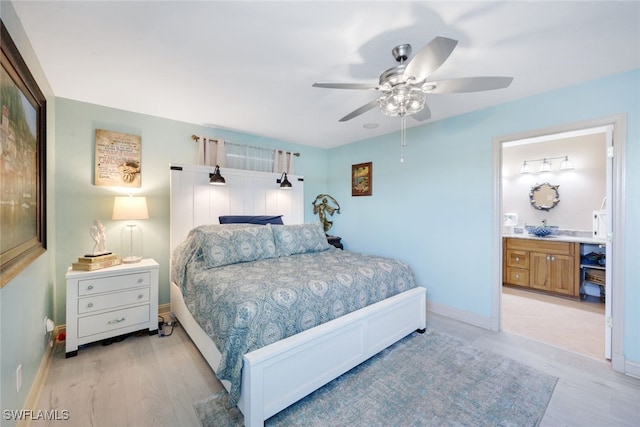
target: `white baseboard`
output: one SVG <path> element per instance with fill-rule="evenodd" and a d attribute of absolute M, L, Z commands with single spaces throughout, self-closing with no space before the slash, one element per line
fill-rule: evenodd
<path fill-rule="evenodd" d="M 56 340 L 55 339 L 58 333 L 58 326 L 54 330 L 53 334 L 54 345 L 46 350 L 43 356 L 33 382 L 24 403 L 23 408 L 26 410 L 31 410 L 37 412 L 37 406 L 39 402 L 42 391 L 52 363 Z M 16 424 L 17 427 L 29 427 L 31 424 L 31 418 L 27 417 L 21 417 Z"/>
<path fill-rule="evenodd" d="M 486 329 L 492 330 L 492 319 L 489 317 L 480 316 L 480 315 L 437 303 L 430 301 L 427 297 L 427 313 L 432 313 L 448 317 L 466 323 Z"/>
<path fill-rule="evenodd" d="M 624 373 L 629 376 L 633 377 L 638 378 L 640 379 L 640 363 L 634 362 L 627 360 L 625 360 L 625 369 Z"/>

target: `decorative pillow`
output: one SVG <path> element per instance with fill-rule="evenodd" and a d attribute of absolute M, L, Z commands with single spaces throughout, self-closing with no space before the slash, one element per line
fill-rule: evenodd
<path fill-rule="evenodd" d="M 249 224 L 258 224 L 262 225 L 271 224 L 283 224 L 282 215 L 274 216 L 259 216 L 237 215 L 230 215 L 226 216 L 220 216 L 219 219 L 220 224 L 242 223 Z"/>
<path fill-rule="evenodd" d="M 287 225 L 274 225 L 270 227 L 273 231 L 277 256 L 287 256 L 296 254 L 325 251 L 333 247 L 327 241 L 322 223 L 318 223 Z"/>
<path fill-rule="evenodd" d="M 241 228 L 224 226 L 214 228 L 202 229 L 199 244 L 203 268 L 212 268 L 226 265 L 275 257 L 276 255 L 273 233 L 270 227 L 266 227 L 247 225 Z"/>

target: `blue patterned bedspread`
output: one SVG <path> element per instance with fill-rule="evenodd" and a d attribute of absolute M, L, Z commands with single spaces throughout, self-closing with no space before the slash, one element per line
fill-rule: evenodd
<path fill-rule="evenodd" d="M 324 251 L 269 258 L 205 269 L 197 257 L 183 256 L 183 264 L 174 280 L 181 276 L 184 280 L 175 282 L 181 287 L 187 307 L 203 330 L 209 335 L 223 355 L 217 373 L 218 378 L 231 382 L 231 400 L 235 404 L 240 395 L 241 375 L 244 354 L 405 291 L 416 286 L 414 277 L 409 267 L 402 261 L 339 250 L 332 247 Z"/>

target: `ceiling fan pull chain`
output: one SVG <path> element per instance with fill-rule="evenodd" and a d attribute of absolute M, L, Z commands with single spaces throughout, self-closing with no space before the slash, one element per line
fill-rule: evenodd
<path fill-rule="evenodd" d="M 401 119 L 401 152 L 400 163 L 404 162 L 404 149 L 406 146 L 406 116 L 402 114 Z"/>

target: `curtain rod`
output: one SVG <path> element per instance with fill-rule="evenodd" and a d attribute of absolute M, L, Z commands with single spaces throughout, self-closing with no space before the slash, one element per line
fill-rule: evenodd
<path fill-rule="evenodd" d="M 287 151 L 286 153 L 288 153 L 292 154 L 297 157 L 299 157 L 301 154 L 298 152 L 291 152 Z M 191 137 L 192 140 L 197 141 L 198 141 L 200 137 L 194 134 Z M 215 139 L 209 138 L 209 140 L 214 141 L 217 145 L 218 141 L 219 140 Z M 254 148 L 264 149 L 264 147 L 249 146 L 249 147 Z M 276 150 L 280 153 L 284 152 L 281 150 L 280 150 Z M 247 145 L 245 144 L 238 144 L 241 145 Z"/>

